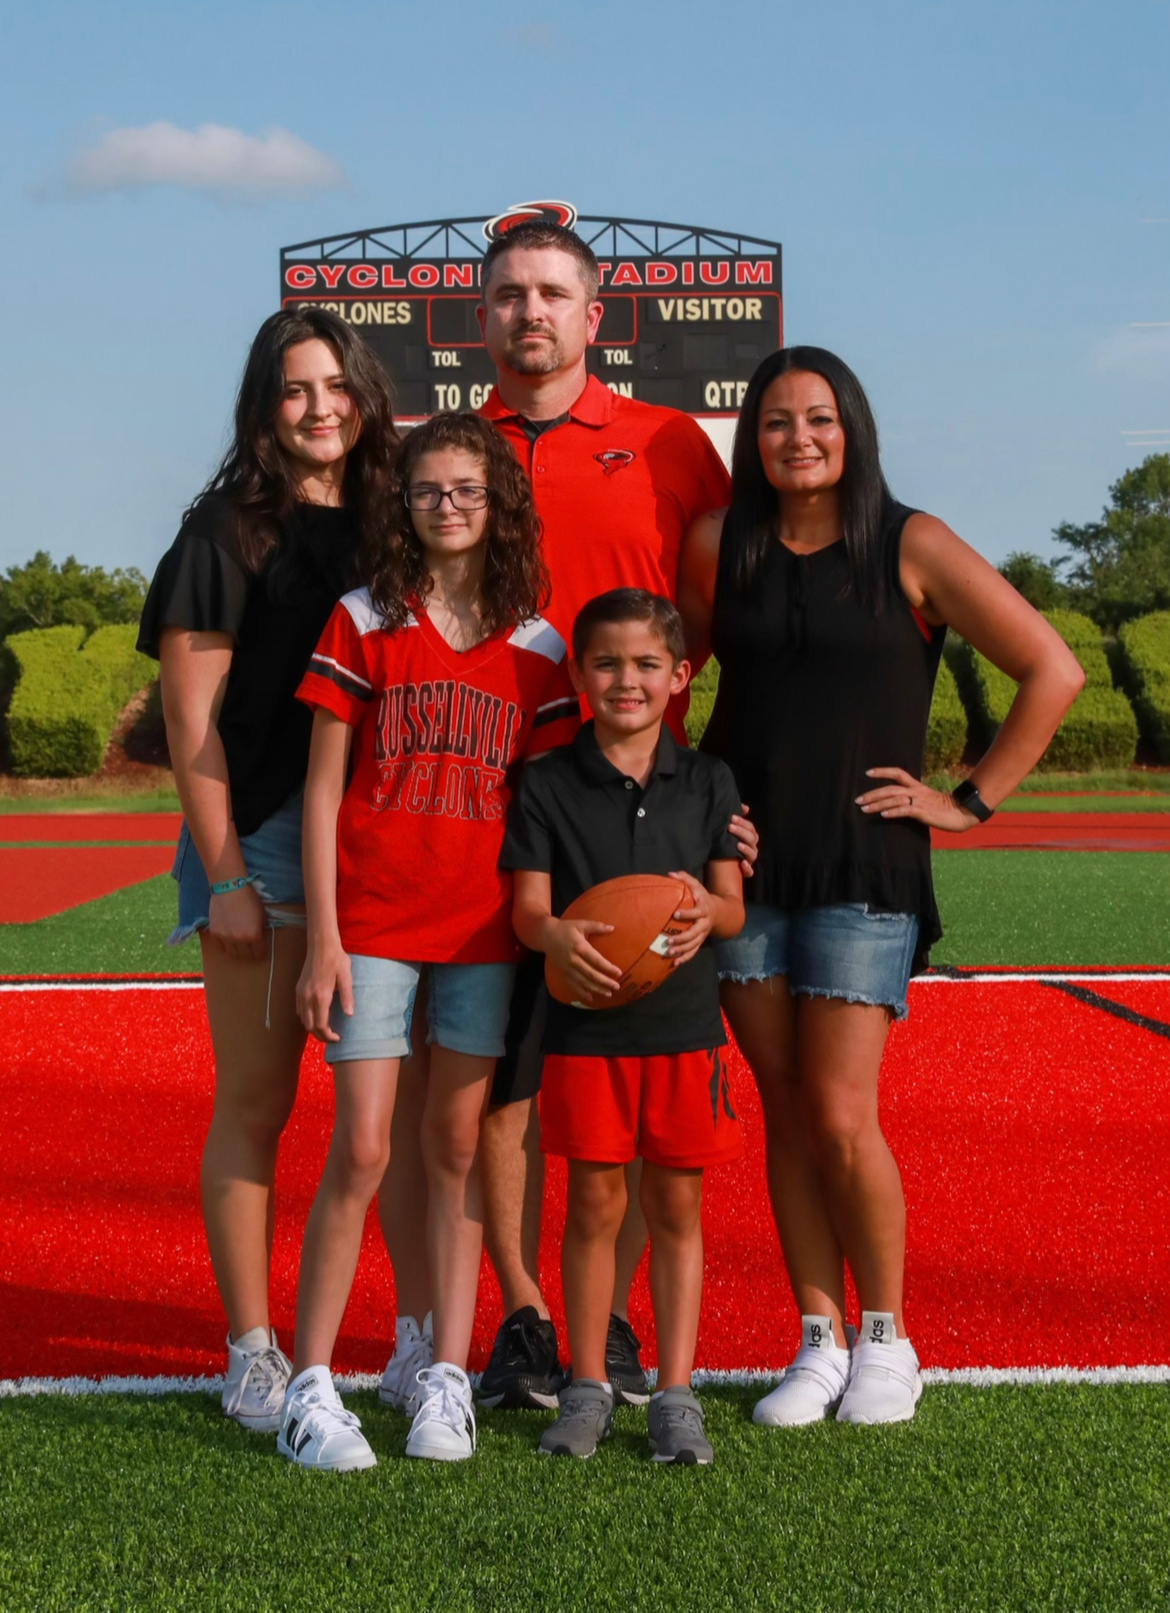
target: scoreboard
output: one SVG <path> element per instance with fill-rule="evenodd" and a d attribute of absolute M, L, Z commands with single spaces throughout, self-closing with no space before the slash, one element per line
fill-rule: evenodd
<path fill-rule="evenodd" d="M 537 202 L 516 206 L 493 218 L 462 218 L 377 228 L 288 247 L 281 250 L 281 306 L 319 305 L 337 313 L 366 340 L 392 375 L 399 417 L 410 422 L 439 411 L 480 408 L 494 382 L 494 370 L 481 339 L 476 317 L 482 260 L 487 243 L 520 222 L 535 219 L 568 224 L 591 246 L 599 261 L 603 315 L 595 343 L 587 353 L 587 368 L 617 393 L 704 417 L 734 416 L 758 361 L 782 345 L 781 245 L 722 231 L 642 220 L 582 217 L 566 202 Z"/>

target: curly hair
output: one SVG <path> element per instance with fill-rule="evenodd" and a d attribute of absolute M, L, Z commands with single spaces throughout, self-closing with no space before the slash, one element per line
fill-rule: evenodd
<path fill-rule="evenodd" d="M 549 603 L 550 585 L 541 550 L 541 527 L 527 478 L 504 438 L 488 423 L 472 413 L 438 413 L 406 435 L 391 479 L 388 518 L 383 528 L 364 537 L 357 562 L 360 575 L 389 631 L 404 627 L 412 601 L 424 603 L 433 586 L 405 499 L 415 468 L 425 454 L 447 450 L 464 451 L 482 462 L 489 494 L 485 567 L 479 590 L 484 635 L 532 618 Z"/>
<path fill-rule="evenodd" d="M 303 306 L 279 311 L 264 321 L 251 345 L 236 400 L 234 438 L 228 452 L 200 496 L 218 492 L 230 498 L 238 513 L 237 541 L 242 564 L 257 574 L 278 544 L 280 533 L 299 503 L 293 470 L 276 436 L 275 422 L 285 391 L 284 366 L 287 349 L 310 340 L 322 340 L 334 350 L 361 423 L 361 430 L 347 457 L 342 491 L 344 504 L 355 512 L 363 536 L 375 542 L 384 526 L 393 467 L 400 440 L 394 421 L 389 376 L 371 350 L 340 318 L 323 308 Z"/>

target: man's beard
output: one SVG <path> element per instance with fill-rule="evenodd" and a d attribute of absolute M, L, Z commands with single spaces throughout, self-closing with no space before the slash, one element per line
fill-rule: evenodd
<path fill-rule="evenodd" d="M 535 329 L 531 328 L 515 333 L 505 345 L 505 360 L 513 373 L 524 375 L 540 375 L 553 373 L 564 366 L 564 350 L 562 344 L 551 332 L 539 327 Z M 547 337 L 539 346 L 530 348 L 521 345 L 525 339 L 535 333 Z"/>

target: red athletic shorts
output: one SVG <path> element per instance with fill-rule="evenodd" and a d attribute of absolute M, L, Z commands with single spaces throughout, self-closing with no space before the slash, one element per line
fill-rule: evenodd
<path fill-rule="evenodd" d="M 540 1101 L 542 1148 L 547 1153 L 598 1163 L 625 1163 L 637 1157 L 667 1168 L 697 1169 L 738 1158 L 743 1146 L 738 1121 L 732 1108 L 726 1047 L 673 1054 L 621 1056 L 545 1055 Z"/>

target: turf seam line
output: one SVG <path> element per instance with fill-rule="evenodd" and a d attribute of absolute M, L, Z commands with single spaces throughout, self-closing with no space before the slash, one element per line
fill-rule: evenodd
<path fill-rule="evenodd" d="M 926 1385 L 980 1387 L 1004 1386 L 1037 1387 L 1060 1384 L 1103 1386 L 1170 1384 L 1170 1365 L 1148 1365 L 1082 1368 L 1058 1367 L 922 1369 L 922 1379 Z M 112 1376 L 95 1379 L 82 1377 L 0 1379 L 0 1400 L 41 1396 L 118 1395 L 158 1395 L 178 1393 L 218 1394 L 223 1388 L 222 1376 Z M 696 1388 L 749 1387 L 777 1382 L 782 1373 L 774 1369 L 707 1370 L 699 1369 L 692 1376 Z M 368 1391 L 378 1388 L 382 1375 L 375 1373 L 335 1374 L 335 1383 L 344 1391 Z M 478 1374 L 471 1374 L 473 1383 L 478 1384 Z"/>
<path fill-rule="evenodd" d="M 1066 983 L 1046 982 L 1055 989 L 1079 1002 L 1164 1038 L 1170 1039 L 1170 1024 L 1153 1018 L 1082 987 Z"/>
<path fill-rule="evenodd" d="M 915 977 L 911 983 L 916 986 L 953 986 L 1025 984 L 1046 984 L 1067 989 L 1072 983 L 1089 980 L 1122 983 L 1164 983 L 1170 980 L 1170 970 L 1156 969 L 1133 970 L 1122 967 L 1112 973 L 1089 965 L 1085 968 L 1026 973 L 940 973 Z M 0 993 L 84 991 L 92 992 L 142 990 L 202 990 L 202 977 L 185 974 L 163 976 L 98 979 L 83 977 L 0 977 Z M 1100 999 L 1101 1005 L 1109 999 Z"/>

